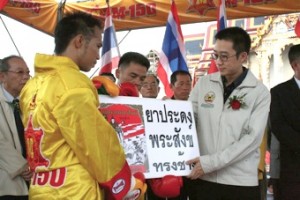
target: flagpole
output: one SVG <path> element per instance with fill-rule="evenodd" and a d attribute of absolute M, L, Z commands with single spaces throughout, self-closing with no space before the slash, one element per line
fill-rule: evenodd
<path fill-rule="evenodd" d="M 217 24 L 217 32 L 226 28 L 227 26 L 227 22 L 226 9 L 225 0 L 218 0 L 218 5 Z M 210 66 L 207 72 L 207 74 L 209 74 L 214 73 L 219 71 L 218 66 L 217 68 L 216 61 L 212 59 L 211 60 Z"/>
<path fill-rule="evenodd" d="M 117 68 L 120 57 L 120 55 L 119 46 L 122 42 L 128 35 L 131 31 L 132 30 L 129 30 L 119 43 L 118 43 L 113 23 L 112 16 L 113 14 L 110 9 L 109 0 L 106 0 L 107 5 L 107 9 L 106 11 L 104 24 L 103 41 L 102 52 L 101 50 L 100 66 L 96 68 L 90 77 L 91 79 L 99 69 L 99 75 L 102 73 L 113 73 L 113 71 Z"/>
<path fill-rule="evenodd" d="M 1 16 L 0 14 L 0 18 L 2 22 L 2 23 L 8 34 L 15 48 L 18 53 L 19 56 L 21 56 L 21 54 L 13 38 L 10 33 L 10 32 L 7 27 L 2 17 Z"/>
<path fill-rule="evenodd" d="M 166 27 L 165 35 L 163 40 L 162 49 L 159 55 L 159 60 L 157 70 L 157 75 L 164 87 L 165 92 L 166 96 L 170 97 L 174 94 L 170 87 L 170 77 L 172 73 L 178 70 L 183 70 L 188 72 L 189 71 L 186 60 L 186 53 L 184 44 L 184 40 L 180 26 L 180 22 L 178 14 L 176 5 L 174 0 L 171 1 L 171 6 L 167 20 Z"/>
<path fill-rule="evenodd" d="M 100 70 L 101 66 L 99 66 L 99 68 L 98 66 L 90 76 L 89 78 L 92 79 L 94 75 L 95 75 L 98 70 Z M 109 0 L 106 0 L 107 8 L 108 10 L 110 8 L 109 4 Z M 105 15 L 105 17 L 106 17 L 106 16 Z M 103 47 L 102 46 L 102 48 L 103 48 Z"/>

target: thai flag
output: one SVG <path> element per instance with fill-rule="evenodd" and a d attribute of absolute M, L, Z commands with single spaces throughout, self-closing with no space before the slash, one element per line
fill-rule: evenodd
<path fill-rule="evenodd" d="M 217 31 L 219 31 L 225 29 L 227 26 L 226 8 L 225 4 L 225 0 L 219 0 L 218 11 L 217 29 Z M 211 60 L 210 67 L 208 71 L 208 74 L 214 73 L 218 71 L 219 71 L 214 60 Z"/>
<path fill-rule="evenodd" d="M 295 25 L 295 33 L 297 37 L 300 37 L 300 15 Z"/>
<path fill-rule="evenodd" d="M 176 6 L 174 1 L 172 1 L 171 9 L 168 16 L 168 20 L 166 26 L 166 31 L 165 33 L 162 47 L 162 51 L 159 56 L 159 61 L 157 70 L 157 74 L 159 78 L 164 86 L 165 90 L 165 94 L 170 98 L 173 94 L 173 93 L 169 85 L 169 79 L 171 75 L 174 71 L 181 70 L 189 71 L 188 70 L 186 59 L 186 54 L 183 37 L 180 25 Z"/>
<path fill-rule="evenodd" d="M 227 26 L 227 22 L 226 9 L 225 0 L 219 0 L 218 11 L 218 16 L 217 27 L 217 31 L 219 31 L 225 29 Z"/>
<path fill-rule="evenodd" d="M 8 2 L 8 0 L 1 0 L 0 3 L 0 11 L 3 9 Z"/>
<path fill-rule="evenodd" d="M 112 20 L 111 10 L 109 4 L 106 13 L 104 29 L 103 43 L 101 55 L 101 62 L 99 75 L 102 73 L 111 73 L 113 69 L 117 68 L 120 57 L 120 53 L 119 50 L 116 36 L 114 26 Z"/>

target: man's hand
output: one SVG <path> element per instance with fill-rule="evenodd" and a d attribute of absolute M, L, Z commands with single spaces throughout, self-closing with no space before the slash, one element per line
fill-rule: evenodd
<path fill-rule="evenodd" d="M 204 175 L 204 172 L 201 165 L 200 158 L 196 158 L 192 159 L 186 162 L 186 164 L 194 166 L 193 167 L 193 168 L 190 174 L 186 177 L 189 178 L 192 180 L 198 179 Z"/>
<path fill-rule="evenodd" d="M 33 174 L 33 172 L 28 168 L 26 168 L 21 174 L 21 175 L 25 181 L 30 181 Z"/>

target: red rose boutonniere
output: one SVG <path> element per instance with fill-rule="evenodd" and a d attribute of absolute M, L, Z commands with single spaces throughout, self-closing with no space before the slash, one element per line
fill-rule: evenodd
<path fill-rule="evenodd" d="M 246 107 L 246 103 L 245 103 L 243 98 L 244 98 L 246 94 L 244 94 L 240 96 L 233 95 L 235 96 L 229 98 L 229 103 L 228 108 L 230 108 L 230 107 L 234 110 L 240 110 L 238 109 Z"/>

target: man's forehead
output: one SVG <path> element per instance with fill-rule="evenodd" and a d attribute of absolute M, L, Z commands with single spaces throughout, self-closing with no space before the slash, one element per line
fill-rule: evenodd
<path fill-rule="evenodd" d="M 233 42 L 228 40 L 216 40 L 216 42 L 214 46 L 214 50 L 227 52 L 228 51 L 233 50 Z"/>
<path fill-rule="evenodd" d="M 155 82 L 155 77 L 153 76 L 146 76 L 145 79 L 145 81 L 149 81 L 150 83 L 150 81 Z"/>
<path fill-rule="evenodd" d="M 9 63 L 10 67 L 23 67 L 23 66 L 27 67 L 26 63 L 25 62 L 22 58 L 21 58 L 16 57 L 12 58 L 8 60 L 8 65 Z"/>
<path fill-rule="evenodd" d="M 124 69 L 129 71 L 129 70 L 133 72 L 136 72 L 136 70 L 140 70 L 138 71 L 145 69 L 144 72 L 145 70 L 145 77 L 147 73 L 147 68 L 144 66 L 140 64 L 134 62 L 130 62 L 127 66 L 124 67 Z"/>

